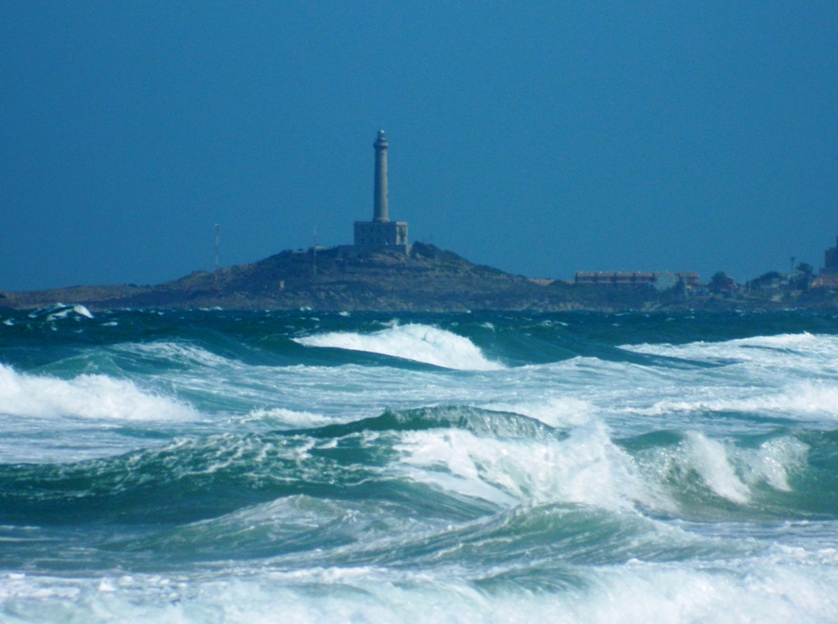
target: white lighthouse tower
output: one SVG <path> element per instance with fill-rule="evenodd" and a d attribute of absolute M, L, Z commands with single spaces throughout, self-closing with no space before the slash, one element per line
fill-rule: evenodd
<path fill-rule="evenodd" d="M 354 246 L 360 248 L 387 248 L 405 253 L 409 252 L 408 236 L 408 224 L 404 222 L 393 222 L 389 220 L 388 209 L 387 152 L 389 145 L 383 130 L 379 130 L 373 146 L 375 150 L 374 188 L 373 209 L 373 220 L 369 222 L 354 222 Z"/>

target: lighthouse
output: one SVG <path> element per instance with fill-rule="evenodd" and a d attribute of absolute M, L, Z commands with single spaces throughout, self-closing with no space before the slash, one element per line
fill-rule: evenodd
<path fill-rule="evenodd" d="M 387 169 L 387 149 L 389 145 L 383 130 L 379 130 L 377 136 L 376 140 L 373 145 L 375 152 L 374 193 L 374 210 L 373 221 L 378 222 L 388 222 L 388 192 Z"/>
<path fill-rule="evenodd" d="M 394 222 L 389 220 L 388 205 L 388 169 L 387 152 L 389 145 L 383 129 L 379 130 L 373 145 L 375 152 L 373 206 L 373 220 L 368 222 L 362 221 L 354 223 L 354 247 L 364 249 L 386 249 L 408 253 L 410 249 L 408 242 L 408 224 L 404 222 Z"/>

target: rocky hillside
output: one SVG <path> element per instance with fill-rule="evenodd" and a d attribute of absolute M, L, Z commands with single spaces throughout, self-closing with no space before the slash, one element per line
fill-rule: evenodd
<path fill-rule="evenodd" d="M 132 308 L 176 309 L 220 307 L 226 309 L 285 309 L 406 311 L 531 310 L 553 311 L 586 309 L 604 311 L 702 309 L 716 310 L 805 308 L 835 310 L 838 306 L 838 293 L 821 289 L 764 298 L 749 294 L 686 295 L 683 289 L 659 292 L 650 286 L 624 287 L 575 285 L 560 281 L 534 280 L 470 262 L 454 253 L 416 242 L 408 255 L 387 250 L 361 252 L 350 246 L 304 251 L 285 251 L 255 263 L 221 269 L 215 273 L 200 271 L 174 281 L 152 286 L 85 286 L 34 292 L 0 293 L 0 307 L 27 309 L 59 303 L 84 305 L 93 310 Z"/>
<path fill-rule="evenodd" d="M 56 303 L 81 303 L 94 310 L 122 308 L 186 308 L 219 307 L 230 309 L 294 309 L 304 307 L 325 310 L 439 310 L 554 308 L 570 305 L 570 299 L 557 288 L 541 285 L 525 277 L 511 275 L 490 267 L 474 264 L 453 253 L 417 242 L 409 255 L 384 250 L 360 252 L 351 247 L 298 251 L 285 251 L 255 263 L 221 269 L 215 273 L 200 271 L 174 281 L 154 286 L 88 286 L 20 293 L 2 293 L 1 306 L 17 308 L 34 308 Z"/>

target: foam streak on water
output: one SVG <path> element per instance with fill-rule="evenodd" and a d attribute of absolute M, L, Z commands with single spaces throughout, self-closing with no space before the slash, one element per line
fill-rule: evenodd
<path fill-rule="evenodd" d="M 781 313 L 765 315 L 514 314 L 406 315 L 284 313 L 89 311 L 68 305 L 26 313 L 0 312 L 0 622 L 533 622 L 817 622 L 838 621 L 838 320 L 828 315 Z"/>

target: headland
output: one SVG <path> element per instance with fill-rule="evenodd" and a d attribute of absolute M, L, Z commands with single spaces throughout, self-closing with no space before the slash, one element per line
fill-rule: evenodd
<path fill-rule="evenodd" d="M 124 309 L 185 309 L 214 308 L 252 310 L 312 309 L 326 311 L 422 311 L 510 310 L 557 311 L 582 310 L 600 311 L 709 310 L 775 310 L 791 308 L 838 311 L 838 291 L 820 288 L 801 288 L 796 284 L 712 292 L 705 287 L 693 288 L 680 281 L 665 290 L 648 283 L 626 284 L 597 284 L 533 279 L 471 262 L 450 251 L 416 241 L 408 251 L 382 248 L 357 249 L 353 246 L 285 251 L 257 262 L 209 271 L 198 271 L 176 280 L 157 285 L 79 286 L 41 291 L 0 293 L 0 308 L 33 309 L 59 303 L 84 305 L 91 310 Z"/>

